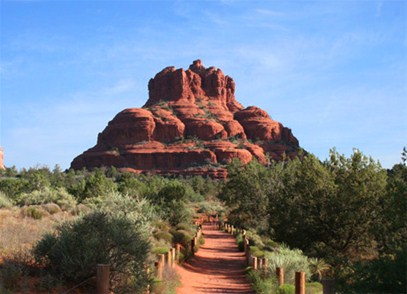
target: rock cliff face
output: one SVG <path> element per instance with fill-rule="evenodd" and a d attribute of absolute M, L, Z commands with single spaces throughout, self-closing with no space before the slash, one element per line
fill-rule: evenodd
<path fill-rule="evenodd" d="M 271 119 L 264 110 L 253 106 L 245 108 L 235 100 L 235 84 L 232 78 L 224 75 L 222 71 L 213 67 L 205 68 L 199 60 L 195 60 L 188 70 L 167 67 L 148 82 L 149 98 L 143 108 L 131 108 L 123 110 L 113 118 L 103 132 L 99 133 L 96 146 L 86 151 L 73 160 L 71 167 L 75 169 L 111 166 L 138 173 L 145 172 L 160 174 L 204 175 L 221 178 L 228 176 L 224 165 L 236 158 L 247 164 L 254 158 L 263 164 L 267 163 L 267 152 L 272 159 L 281 160 L 283 156 L 292 157 L 297 155 L 299 146 L 298 141 L 293 135 L 290 129 Z"/>
<path fill-rule="evenodd" d="M 0 169 L 5 169 L 5 167 L 3 163 L 4 161 L 4 155 L 1 145 L 0 147 Z"/>

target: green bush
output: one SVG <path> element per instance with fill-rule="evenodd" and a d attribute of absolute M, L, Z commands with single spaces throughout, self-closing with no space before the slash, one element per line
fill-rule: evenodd
<path fill-rule="evenodd" d="M 81 203 L 74 207 L 69 211 L 70 213 L 71 214 L 75 216 L 81 216 L 90 213 L 92 209 L 86 205 L 85 205 Z"/>
<path fill-rule="evenodd" d="M 244 252 L 244 243 L 243 238 L 241 234 L 238 234 L 236 238 L 236 242 L 238 246 L 238 248 L 240 252 Z"/>
<path fill-rule="evenodd" d="M 313 283 L 306 283 L 305 287 L 306 293 L 307 294 L 322 294 L 323 292 L 323 285 L 321 283 L 315 282 L 311 282 Z"/>
<path fill-rule="evenodd" d="M 177 231 L 171 231 L 171 232 L 173 235 L 173 239 L 174 243 L 179 243 L 185 245 L 189 245 L 189 243 L 193 238 L 193 232 L 184 230 L 179 230 Z"/>
<path fill-rule="evenodd" d="M 43 188 L 43 189 L 21 194 L 18 199 L 18 205 L 39 205 L 49 203 L 55 203 L 59 205 L 63 210 L 67 210 L 74 207 L 76 205 L 76 201 L 72 195 L 71 195 L 63 188 L 52 189 L 48 187 Z"/>
<path fill-rule="evenodd" d="M 265 294 L 276 293 L 278 288 L 276 278 L 265 275 L 262 272 L 253 270 L 249 268 L 247 272 L 247 277 L 252 286 L 253 289 L 256 293 L 261 294 Z"/>
<path fill-rule="evenodd" d="M 9 208 L 13 206 L 13 202 L 12 201 L 4 192 L 0 191 L 0 208 Z"/>
<path fill-rule="evenodd" d="M 169 248 L 167 247 L 154 247 L 151 251 L 152 254 L 156 255 L 161 254 L 165 254 L 169 252 Z"/>
<path fill-rule="evenodd" d="M 280 246 L 278 250 L 267 254 L 269 261 L 269 271 L 273 274 L 275 274 L 276 268 L 279 267 L 284 269 L 285 282 L 289 284 L 294 284 L 295 276 L 295 272 L 304 272 L 307 279 L 311 277 L 308 258 L 304 255 L 302 251 L 298 249 L 291 249 L 286 246 Z"/>
<path fill-rule="evenodd" d="M 264 244 L 261 237 L 257 234 L 256 233 L 251 231 L 247 231 L 246 234 L 246 235 L 249 240 L 249 245 L 252 246 L 256 246 L 260 248 L 263 248 L 264 246 Z"/>
<path fill-rule="evenodd" d="M 179 223 L 176 225 L 176 229 L 179 230 L 193 230 L 193 226 L 191 224 L 185 223 Z"/>
<path fill-rule="evenodd" d="M 276 293 L 281 294 L 295 294 L 295 286 L 291 284 L 285 284 L 283 285 L 278 288 L 278 292 Z"/>
<path fill-rule="evenodd" d="M 25 217 L 30 217 L 34 219 L 39 220 L 43 218 L 45 216 L 49 213 L 39 206 L 34 205 L 32 206 L 26 206 L 21 208 L 21 215 Z"/>
<path fill-rule="evenodd" d="M 264 252 L 260 250 L 257 246 L 250 246 L 250 251 L 252 255 L 259 258 L 263 258 L 265 254 L 264 253 Z"/>
<path fill-rule="evenodd" d="M 139 228 L 129 219 L 123 216 L 117 216 L 102 212 L 93 212 L 73 222 L 69 222 L 59 226 L 54 234 L 46 234 L 36 245 L 33 250 L 36 261 L 43 266 L 55 277 L 59 277 L 66 281 L 79 283 L 95 275 L 97 264 L 111 264 L 111 284 L 114 291 L 120 293 L 139 293 L 148 285 L 148 278 L 144 267 L 149 249 L 149 244 L 146 237 L 141 233 Z"/>
<path fill-rule="evenodd" d="M 170 233 L 165 231 L 158 231 L 153 233 L 154 237 L 158 240 L 162 240 L 168 243 L 172 243 L 173 237 L 174 236 Z"/>

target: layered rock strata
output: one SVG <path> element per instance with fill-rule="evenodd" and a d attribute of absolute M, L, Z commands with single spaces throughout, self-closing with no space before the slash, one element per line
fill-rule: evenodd
<path fill-rule="evenodd" d="M 235 99 L 235 84 L 232 78 L 224 75 L 221 70 L 214 67 L 205 68 L 199 60 L 195 60 L 188 70 L 167 67 L 148 82 L 149 98 L 143 108 L 129 108 L 118 113 L 98 136 L 97 144 L 74 159 L 70 167 L 77 169 L 110 166 L 138 173 L 145 172 L 160 174 L 205 175 L 217 178 L 224 178 L 228 174 L 224 165 L 236 158 L 247 164 L 254 158 L 265 165 L 268 160 L 266 153 L 272 159 L 277 160 L 298 155 L 299 142 L 293 135 L 290 129 L 275 121 L 262 109 L 252 106 L 245 108 Z"/>

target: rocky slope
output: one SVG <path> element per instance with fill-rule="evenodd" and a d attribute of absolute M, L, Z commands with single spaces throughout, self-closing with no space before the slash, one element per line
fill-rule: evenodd
<path fill-rule="evenodd" d="M 235 99 L 235 84 L 232 78 L 224 75 L 221 70 L 214 67 L 205 68 L 199 60 L 195 60 L 188 70 L 167 67 L 148 82 L 149 98 L 143 108 L 129 108 L 118 113 L 98 136 L 97 144 L 74 159 L 70 167 L 75 169 L 111 166 L 138 173 L 147 172 L 163 174 L 204 175 L 220 178 L 226 177 L 227 173 L 224 165 L 236 157 L 245 164 L 255 158 L 262 163 L 267 163 L 266 153 L 273 159 L 280 160 L 285 156 L 292 157 L 297 154 L 299 147 L 298 141 L 293 135 L 290 129 L 271 119 L 265 111 L 257 107 L 252 106 L 245 108 Z"/>

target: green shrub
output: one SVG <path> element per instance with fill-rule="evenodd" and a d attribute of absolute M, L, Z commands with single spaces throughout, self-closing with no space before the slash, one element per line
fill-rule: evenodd
<path fill-rule="evenodd" d="M 18 199 L 18 204 L 23 205 L 39 205 L 49 203 L 55 203 L 59 205 L 63 210 L 67 210 L 75 206 L 76 202 L 75 198 L 71 195 L 63 188 L 52 189 L 48 187 L 43 188 L 43 189 L 21 194 Z"/>
<path fill-rule="evenodd" d="M 201 236 L 198 241 L 200 247 L 201 246 L 205 244 L 205 240 L 203 236 Z"/>
<path fill-rule="evenodd" d="M 193 226 L 191 224 L 185 223 L 179 223 L 176 225 L 176 229 L 179 230 L 193 230 Z"/>
<path fill-rule="evenodd" d="M 121 293 L 139 293 L 148 285 L 148 278 L 144 267 L 149 249 L 149 244 L 145 236 L 140 232 L 140 228 L 129 219 L 123 216 L 118 216 L 101 212 L 94 212 L 72 222 L 68 222 L 58 227 L 54 234 L 47 234 L 37 244 L 33 250 L 36 261 L 46 268 L 54 276 L 73 283 L 79 283 L 96 274 L 96 264 L 111 264 L 111 284 L 114 291 Z"/>
<path fill-rule="evenodd" d="M 151 251 L 152 254 L 156 255 L 161 254 L 165 254 L 169 252 L 169 248 L 167 247 L 154 247 Z"/>
<path fill-rule="evenodd" d="M 306 283 L 305 287 L 306 293 L 307 294 L 322 294 L 323 292 L 323 285 L 321 283 L 315 282 L 311 282 L 313 283 Z"/>
<path fill-rule="evenodd" d="M 81 216 L 90 213 L 92 209 L 86 205 L 81 203 L 74 207 L 69 211 L 70 213 L 71 214 L 75 216 Z"/>
<path fill-rule="evenodd" d="M 295 276 L 295 272 L 305 272 L 306 279 L 309 279 L 311 276 L 308 259 L 305 255 L 303 255 L 302 251 L 298 249 L 291 249 L 286 246 L 281 246 L 278 250 L 267 254 L 269 261 L 269 269 L 272 274 L 275 274 L 276 268 L 279 267 L 284 269 L 285 282 L 289 284 L 294 284 Z"/>
<path fill-rule="evenodd" d="M 295 294 L 295 286 L 291 284 L 285 284 L 283 285 L 278 288 L 278 292 L 276 293 L 281 294 Z"/>
<path fill-rule="evenodd" d="M 190 231 L 183 230 L 179 230 L 175 232 L 174 231 L 173 238 L 174 243 L 179 243 L 184 245 L 188 245 L 189 243 L 193 238 L 193 233 Z M 171 232 L 173 232 L 172 230 Z"/>
<path fill-rule="evenodd" d="M 48 215 L 48 212 L 44 210 L 39 206 L 34 205 L 32 206 L 26 206 L 21 208 L 21 215 L 25 217 L 30 217 L 34 219 L 39 220 L 43 218 L 44 216 Z"/>
<path fill-rule="evenodd" d="M 246 235 L 249 240 L 249 245 L 252 246 L 256 246 L 260 248 L 263 248 L 264 246 L 264 244 L 261 237 L 257 234 L 251 231 L 247 231 L 246 234 Z"/>
<path fill-rule="evenodd" d="M 265 275 L 260 271 L 256 271 L 249 268 L 247 272 L 247 277 L 252 286 L 253 289 L 256 293 L 261 294 L 265 294 L 276 293 L 278 288 L 276 278 Z"/>
<path fill-rule="evenodd" d="M 259 258 L 263 258 L 265 254 L 264 253 L 264 252 L 260 250 L 257 246 L 250 246 L 250 251 L 252 255 Z"/>
<path fill-rule="evenodd" d="M 238 246 L 238 248 L 240 252 L 244 252 L 244 243 L 243 238 L 241 234 L 238 234 L 236 238 L 236 242 Z"/>
<path fill-rule="evenodd" d="M 265 245 L 263 249 L 264 250 L 272 252 L 278 249 L 279 248 L 279 244 L 276 242 L 272 240 L 267 240 L 265 243 Z"/>
<path fill-rule="evenodd" d="M 0 208 L 9 208 L 13 206 L 13 202 L 4 192 L 0 191 Z"/>
<path fill-rule="evenodd" d="M 30 260 L 28 254 L 24 252 L 20 252 L 11 258 L 3 258 L 3 261 L 0 267 L 0 293 L 8 293 L 9 290 L 11 294 L 19 291 L 23 285 L 25 280 L 29 273 L 30 269 L 28 265 Z"/>
<path fill-rule="evenodd" d="M 158 232 L 154 232 L 154 237 L 158 240 L 162 240 L 168 243 L 172 243 L 173 237 L 173 235 L 168 232 L 162 231 L 156 231 Z"/>
<path fill-rule="evenodd" d="M 0 284 L 7 290 L 15 290 L 19 284 L 21 278 L 24 274 L 25 269 L 22 265 L 11 260 L 5 260 L 2 265 L 0 273 L 0 279 L 1 283 Z"/>

